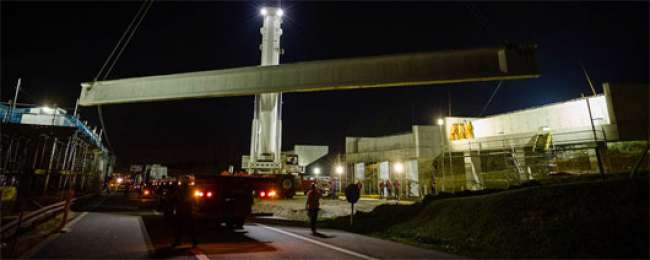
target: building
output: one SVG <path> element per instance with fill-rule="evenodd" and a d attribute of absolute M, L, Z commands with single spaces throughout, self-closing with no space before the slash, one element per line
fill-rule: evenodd
<path fill-rule="evenodd" d="M 432 184 L 439 191 L 473 190 L 491 188 L 504 188 L 534 179 L 545 178 L 560 172 L 577 174 L 588 173 L 611 173 L 628 171 L 647 146 L 648 134 L 648 85 L 620 84 L 613 86 L 606 82 L 603 87 L 605 93 L 482 118 L 468 117 L 447 117 L 439 119 L 436 126 L 413 126 L 411 132 L 381 137 L 346 137 L 346 158 L 351 178 L 364 183 L 366 193 L 378 193 L 381 183 L 386 181 L 399 182 L 403 189 L 408 189 L 407 196 L 420 196 L 431 191 Z"/>

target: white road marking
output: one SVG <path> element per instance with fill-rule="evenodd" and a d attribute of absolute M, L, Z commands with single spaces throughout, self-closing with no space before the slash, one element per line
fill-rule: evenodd
<path fill-rule="evenodd" d="M 190 250 L 198 260 L 209 260 L 209 259 L 202 251 L 197 248 L 194 248 Z"/>
<path fill-rule="evenodd" d="M 88 214 L 88 212 L 83 212 L 77 216 L 71 221 L 68 222 L 62 229 L 63 232 L 69 232 L 72 228 L 72 226 L 76 224 L 78 222 Z"/>
<path fill-rule="evenodd" d="M 369 260 L 377 260 L 379 259 L 363 254 L 346 249 L 329 244 L 316 240 L 299 235 L 293 233 L 276 228 L 257 223 L 257 225 L 270 230 L 290 236 L 298 239 L 312 243 L 318 245 L 335 250 L 346 254 Z"/>
<path fill-rule="evenodd" d="M 26 259 L 32 258 L 33 254 L 34 255 L 42 249 L 46 245 L 57 238 L 64 233 L 66 233 L 70 231 L 73 225 L 80 221 L 83 217 L 87 215 L 88 212 L 82 212 L 82 213 L 76 216 L 62 228 L 63 233 L 55 232 L 47 236 L 44 240 L 40 242 L 32 248 L 25 252 L 21 257 L 21 258 Z"/>

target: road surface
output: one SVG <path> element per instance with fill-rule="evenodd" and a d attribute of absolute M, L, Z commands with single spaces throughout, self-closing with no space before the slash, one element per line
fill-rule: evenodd
<path fill-rule="evenodd" d="M 192 248 L 187 237 L 185 243 L 175 248 L 170 247 L 173 231 L 161 215 L 152 209 L 152 203 L 140 200 L 132 193 L 128 198 L 121 194 L 100 197 L 77 208 L 82 213 L 67 226 L 68 232 L 53 235 L 27 253 L 24 257 L 39 258 L 130 258 L 231 259 L 419 259 L 431 259 L 448 258 L 453 256 L 442 253 L 337 230 L 319 230 L 319 235 L 312 235 L 308 229 L 303 228 L 249 223 L 241 230 L 230 230 L 219 226 L 202 223 L 198 229 L 199 247 Z"/>

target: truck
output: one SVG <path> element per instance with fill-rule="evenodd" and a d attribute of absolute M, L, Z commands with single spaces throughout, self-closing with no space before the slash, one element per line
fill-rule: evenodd
<path fill-rule="evenodd" d="M 193 208 L 193 214 L 200 219 L 208 219 L 210 222 L 224 224 L 228 227 L 235 228 L 242 228 L 246 218 L 251 215 L 254 198 L 255 184 L 264 180 L 254 176 L 237 176 L 233 175 L 229 176 L 219 175 L 197 175 L 192 178 L 190 189 L 195 202 Z"/>
<path fill-rule="evenodd" d="M 262 191 L 267 195 L 269 190 L 275 191 L 277 198 L 291 198 L 299 191 L 303 189 L 302 184 L 306 166 L 316 161 L 324 156 L 328 154 L 328 146 L 302 145 L 295 145 L 293 151 L 282 152 L 279 161 L 273 160 L 273 156 L 264 153 L 257 157 L 252 162 L 249 156 L 242 156 L 242 167 L 247 173 L 239 175 L 253 176 L 257 178 L 255 185 L 256 194 L 261 198 L 269 198 L 266 196 L 260 196 Z"/>

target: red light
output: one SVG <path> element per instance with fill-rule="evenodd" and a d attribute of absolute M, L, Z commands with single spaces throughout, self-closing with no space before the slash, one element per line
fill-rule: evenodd
<path fill-rule="evenodd" d="M 207 197 L 212 197 L 213 193 L 212 195 L 212 192 L 207 192 Z"/>
<path fill-rule="evenodd" d="M 150 191 L 148 190 L 144 190 L 144 195 L 149 195 L 150 193 Z"/>
<path fill-rule="evenodd" d="M 260 197 L 265 197 L 266 195 L 267 194 L 263 191 L 260 192 Z"/>

